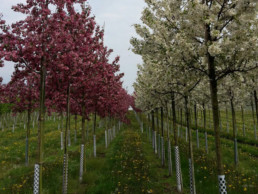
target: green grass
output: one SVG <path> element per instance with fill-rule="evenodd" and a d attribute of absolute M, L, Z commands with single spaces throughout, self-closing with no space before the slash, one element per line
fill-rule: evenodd
<path fill-rule="evenodd" d="M 153 151 L 152 146 L 146 135 L 146 123 L 147 119 L 143 117 L 144 125 L 144 134 L 140 133 L 140 126 L 135 117 L 134 113 L 130 112 L 129 117 L 131 121 L 131 125 L 123 125 L 123 128 L 109 146 L 107 150 L 105 147 L 104 136 L 104 127 L 97 128 L 97 158 L 93 158 L 93 145 L 92 130 L 89 130 L 89 137 L 86 146 L 86 172 L 80 185 L 79 180 L 79 169 L 80 147 L 81 133 L 78 129 L 76 144 L 74 141 L 74 120 L 72 120 L 71 127 L 71 140 L 72 144 L 69 148 L 69 174 L 68 187 L 69 193 L 168 193 L 177 193 L 176 188 L 174 150 L 172 146 L 173 176 L 168 176 L 167 160 L 165 167 L 161 167 L 161 162 L 157 155 Z M 0 193 L 32 193 L 34 166 L 37 150 L 37 133 L 36 129 L 32 129 L 30 141 L 30 164 L 27 168 L 25 165 L 25 132 L 22 122 L 13 134 L 10 128 L 0 133 Z M 249 144 L 239 143 L 239 164 L 236 168 L 233 163 L 233 143 L 230 139 L 222 138 L 223 162 L 225 165 L 225 171 L 228 189 L 228 194 L 243 193 L 253 194 L 258 193 L 258 165 L 257 154 L 257 148 Z M 62 189 L 63 152 L 60 148 L 60 131 L 57 130 L 59 121 L 47 120 L 46 123 L 44 150 L 43 189 L 44 193 L 61 193 Z M 216 170 L 214 138 L 211 133 L 208 137 L 209 149 L 209 154 L 205 153 L 204 133 L 199 132 L 200 146 L 198 150 L 196 146 L 196 138 L 195 131 L 192 131 L 193 135 L 194 157 L 196 188 L 198 194 L 212 194 L 218 193 Z M 184 193 L 189 193 L 188 160 L 188 148 L 184 135 L 179 140 L 182 171 L 183 175 L 183 189 Z M 92 129 L 92 123 L 89 121 L 89 129 Z M 78 118 L 78 128 L 80 128 L 80 123 Z"/>
<path fill-rule="evenodd" d="M 227 183 L 228 189 L 228 193 L 258 193 L 258 151 L 257 147 L 247 143 L 238 143 L 239 162 L 238 167 L 234 165 L 233 141 L 229 138 L 221 138 L 222 151 L 223 161 Z M 195 165 L 195 173 L 196 181 L 197 193 L 218 193 L 217 183 L 216 170 L 215 142 L 214 138 L 212 134 L 208 135 L 209 152 L 207 155 L 205 152 L 205 143 L 204 134 L 202 130 L 198 127 L 199 131 L 200 149 L 197 149 L 196 142 L 196 134 L 195 130 L 192 130 L 192 137 L 194 153 Z M 184 180 L 184 185 L 187 189 L 189 187 L 188 172 L 188 168 L 184 169 L 186 165 L 188 167 L 187 157 L 188 149 L 188 144 L 185 140 L 185 125 L 181 130 L 181 136 L 179 140 L 182 162 L 183 179 L 186 179 L 187 179 L 186 184 Z M 143 118 L 146 127 L 147 125 L 147 119 Z M 166 129 L 164 134 L 168 134 L 167 133 Z M 248 120 L 247 116 L 244 117 Z M 173 139 L 172 135 L 170 139 Z M 172 131 L 169 132 L 172 134 Z M 251 141 L 255 141 L 254 139 Z"/>
<path fill-rule="evenodd" d="M 23 123 L 19 124 L 13 134 L 11 128 L 6 128 L 0 134 L 0 193 L 32 193 L 33 189 L 34 164 L 35 164 L 37 153 L 37 135 L 36 124 L 34 129 L 31 130 L 31 134 L 29 146 L 29 161 L 30 163 L 28 167 L 25 166 L 25 140 L 26 132 L 23 127 Z M 62 179 L 63 157 L 63 150 L 60 149 L 60 129 L 58 132 L 58 127 L 59 119 L 54 122 L 52 117 L 52 120 L 46 120 L 45 126 L 44 151 L 43 178 L 43 193 L 60 193 L 62 190 Z M 79 184 L 79 167 L 80 149 L 81 133 L 79 129 L 77 132 L 77 143 L 74 142 L 74 120 L 71 121 L 71 147 L 68 148 L 69 160 L 69 187 L 68 185 L 69 192 L 77 188 Z M 92 156 L 93 148 L 92 127 L 92 123 L 88 122 L 90 131 L 89 136 L 90 137 L 86 144 L 86 157 L 88 158 Z M 97 143 L 98 143 L 104 140 L 103 128 L 97 128 Z M 80 128 L 80 123 L 78 118 L 78 128 Z"/>

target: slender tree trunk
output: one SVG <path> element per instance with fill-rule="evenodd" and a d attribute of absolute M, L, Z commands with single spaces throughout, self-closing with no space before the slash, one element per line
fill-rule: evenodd
<path fill-rule="evenodd" d="M 163 138 L 164 136 L 164 122 L 163 124 L 164 119 L 163 116 L 164 118 L 163 111 L 163 107 L 160 108 L 161 112 L 161 134 Z"/>
<path fill-rule="evenodd" d="M 235 111 L 234 106 L 233 100 L 231 97 L 230 101 L 231 105 L 232 117 L 232 125 L 233 129 L 234 145 L 234 162 L 236 166 L 238 163 L 238 159 L 237 144 L 237 138 L 236 123 Z"/>
<path fill-rule="evenodd" d="M 176 116 L 176 109 L 175 100 L 175 96 L 174 92 L 171 93 L 172 107 L 172 120 L 173 124 L 174 138 L 174 146 L 178 146 L 178 140 L 177 131 Z M 182 112 L 181 114 L 181 123 L 182 121 Z"/>
<path fill-rule="evenodd" d="M 207 135 L 206 120 L 206 108 L 204 102 L 203 105 L 203 124 L 205 132 L 205 146 L 206 154 L 208 154 L 208 139 Z"/>
<path fill-rule="evenodd" d="M 222 161 L 221 142 L 220 138 L 219 121 L 219 112 L 218 95 L 217 82 L 215 66 L 215 58 L 209 54 L 209 52 L 206 53 L 207 58 L 209 74 L 210 86 L 211 96 L 211 100 L 213 116 L 213 121 L 215 137 L 216 156 L 217 162 L 217 168 L 218 178 L 219 192 L 221 193 L 225 193 L 227 192 L 226 185 L 226 179 L 224 174 L 224 170 Z M 205 43 L 207 47 L 208 45 L 211 40 L 210 29 L 209 25 L 206 24 L 205 27 L 206 28 L 205 33 Z"/>
<path fill-rule="evenodd" d="M 159 112 L 157 107 L 156 111 L 156 115 L 157 127 L 158 138 L 157 143 L 157 148 L 158 156 L 160 159 L 160 137 L 159 122 Z"/>
<path fill-rule="evenodd" d="M 228 110 L 226 105 L 226 115 L 227 129 L 227 133 L 229 133 L 229 129 L 228 116 Z"/>
<path fill-rule="evenodd" d="M 64 151 L 64 161 L 63 166 L 64 164 L 63 173 L 63 194 L 65 194 L 67 193 L 68 179 L 68 133 L 70 129 L 69 129 L 70 105 L 70 83 L 68 83 L 67 92 L 67 102 L 66 119 L 66 123 L 65 134 Z"/>
<path fill-rule="evenodd" d="M 222 129 L 222 124 L 221 113 L 219 109 L 219 127 L 221 131 Z"/>
<path fill-rule="evenodd" d="M 255 89 L 254 92 L 254 100 L 256 111 L 256 120 L 258 124 L 258 102 L 257 93 Z"/>
<path fill-rule="evenodd" d="M 154 116 L 154 111 L 152 109 L 151 114 L 151 122 L 152 130 L 154 133 L 155 129 Z"/>
<path fill-rule="evenodd" d="M 177 119 L 181 118 L 180 117 L 180 109 L 178 107 L 177 112 L 178 110 L 177 114 L 178 112 L 177 116 Z M 179 122 L 178 120 L 177 122 Z"/>
<path fill-rule="evenodd" d="M 45 91 L 46 73 L 46 69 L 44 65 L 43 64 L 45 63 L 45 59 L 42 59 L 42 63 L 40 73 L 40 104 L 39 108 L 38 127 L 38 151 L 37 164 L 35 165 L 34 190 L 36 192 L 42 193 L 42 174 L 43 156 L 43 137 L 44 127 L 45 103 Z M 37 174 L 38 172 L 39 176 L 37 178 Z"/>
<path fill-rule="evenodd" d="M 191 117 L 193 117 L 192 111 L 193 112 L 192 108 L 189 109 L 190 120 L 189 118 L 190 122 L 190 126 L 194 125 L 193 124 L 193 120 L 195 120 Z M 186 122 L 187 122 L 187 121 L 186 120 Z"/>
<path fill-rule="evenodd" d="M 170 135 L 170 126 L 171 124 L 170 123 L 168 111 L 168 107 L 167 110 L 166 118 L 167 122 L 167 138 L 169 141 L 170 137 L 169 138 Z"/>
<path fill-rule="evenodd" d="M 62 151 L 64 147 L 63 140 L 63 112 L 61 112 L 61 149 Z"/>
<path fill-rule="evenodd" d="M 96 132 L 96 112 L 95 110 L 94 117 L 94 122 L 93 133 L 95 136 Z"/>
<path fill-rule="evenodd" d="M 251 94 L 251 105 L 252 113 L 253 121 L 254 129 L 254 133 L 255 139 L 257 139 L 256 128 L 256 124 L 254 112 L 254 108 L 252 96 Z"/>
<path fill-rule="evenodd" d="M 28 116 L 27 117 L 27 126 L 26 141 L 25 156 L 25 165 L 28 166 L 29 162 L 29 142 L 30 132 L 30 128 L 31 112 L 31 106 L 30 104 L 27 112 Z"/>
<path fill-rule="evenodd" d="M 190 184 L 190 193 L 192 194 L 196 194 L 195 180 L 194 167 L 193 149 L 192 146 L 192 137 L 190 123 L 190 115 L 188 105 L 188 98 L 189 97 L 185 96 L 185 105 L 186 119 L 186 123 L 188 131 L 188 147 L 189 151 L 188 155 L 189 159 L 189 166 Z"/>
<path fill-rule="evenodd" d="M 153 148 L 156 155 L 157 153 L 157 141 L 156 136 L 157 134 L 155 128 L 155 119 L 154 112 L 152 109 L 152 123 L 153 137 Z"/>
<path fill-rule="evenodd" d="M 172 107 L 172 117 L 174 136 L 174 142 L 175 156 L 176 174 L 177 187 L 177 191 L 181 193 L 183 189 L 182 178 L 181 167 L 180 156 L 178 143 L 178 139 L 176 131 L 177 131 L 176 120 L 176 111 L 175 96 L 174 92 L 171 93 Z M 182 125 L 182 108 L 181 110 L 181 127 Z"/>
<path fill-rule="evenodd" d="M 70 131 L 71 128 L 71 124 L 70 126 L 71 121 L 70 123 L 71 120 L 70 113 L 69 111 L 68 122 L 68 145 L 70 148 L 71 144 L 71 129 Z M 69 102 L 70 104 L 70 99 Z M 69 93 L 69 95 L 70 95 L 70 94 Z M 69 104 L 69 106 L 70 106 L 70 105 Z"/>
<path fill-rule="evenodd" d="M 217 87 L 217 82 L 215 72 L 214 58 L 210 56 L 208 58 L 209 70 L 210 84 L 211 96 L 211 100 L 213 116 L 213 121 L 215 136 L 216 155 L 217 161 L 217 167 L 218 175 L 224 175 L 224 170 L 222 162 L 221 145 L 220 137 L 219 122 L 219 108 L 217 92 L 218 92 Z"/>
<path fill-rule="evenodd" d="M 147 124 L 148 128 L 148 138 L 150 142 L 151 140 L 151 133 L 150 129 L 151 125 L 151 121 L 150 117 L 151 119 L 150 115 L 151 116 L 149 112 L 148 114 L 148 126 Z M 147 130 L 147 129 L 146 128 L 146 130 Z"/>
<path fill-rule="evenodd" d="M 148 112 L 147 118 L 148 122 L 148 126 L 150 126 L 150 114 Z"/>
<path fill-rule="evenodd" d="M 245 125 L 244 112 L 243 106 L 241 106 L 242 122 L 242 124 L 243 136 L 245 136 Z"/>
<path fill-rule="evenodd" d="M 85 113 L 85 105 L 82 105 L 82 124 L 81 122 L 82 126 L 82 133 L 81 131 L 82 140 L 81 138 L 82 143 L 81 143 L 84 148 L 85 149 L 81 149 L 83 150 L 83 154 L 85 157 L 85 152 L 86 138 L 85 133 L 86 129 L 85 131 L 86 126 L 85 122 L 86 118 Z M 83 168 L 83 172 L 86 172 L 86 158 L 84 157 L 82 161 Z"/>
<path fill-rule="evenodd" d="M 68 84 L 67 93 L 67 100 L 66 115 L 66 122 L 65 135 L 64 150 L 64 154 L 67 154 L 68 138 L 69 123 L 70 109 L 70 84 Z"/>
<path fill-rule="evenodd" d="M 157 129 L 157 133 L 160 134 L 159 127 L 159 112 L 157 107 L 156 111 L 156 115 Z"/>
<path fill-rule="evenodd" d="M 94 157 L 96 157 L 96 112 L 95 110 L 94 117 L 94 121 L 93 136 L 93 147 Z"/>
<path fill-rule="evenodd" d="M 182 133 L 183 119 L 183 111 L 181 107 L 180 109 L 180 113 L 181 117 L 180 128 L 181 133 Z"/>
<path fill-rule="evenodd" d="M 63 112 L 61 112 L 61 130 L 63 133 Z"/>
<path fill-rule="evenodd" d="M 199 150 L 199 141 L 198 126 L 198 115 L 197 110 L 197 106 L 195 103 L 194 108 L 194 112 L 195 122 L 196 136 L 196 141 L 197 147 Z"/>
<path fill-rule="evenodd" d="M 105 148 L 108 148 L 108 117 L 105 117 L 104 119 L 105 125 L 104 123 L 105 127 Z"/>
<path fill-rule="evenodd" d="M 165 158 L 164 143 L 164 125 L 163 121 L 164 123 L 163 107 L 160 108 L 161 114 L 161 157 L 162 165 L 164 168 L 165 164 Z"/>
<path fill-rule="evenodd" d="M 226 189 L 224 189 L 225 184 L 225 180 L 224 171 L 222 160 L 220 135 L 219 124 L 219 112 L 218 95 L 216 74 L 215 65 L 215 58 L 207 51 L 206 55 L 207 61 L 210 84 L 211 101 L 213 116 L 213 121 L 215 136 L 216 155 L 217 161 L 217 168 L 219 184 L 219 191 L 226 191 Z M 205 24 L 205 44 L 208 48 L 208 44 L 212 41 L 210 26 L 207 24 Z"/>
<path fill-rule="evenodd" d="M 77 141 L 77 114 L 75 114 L 75 144 Z"/>
<path fill-rule="evenodd" d="M 141 111 L 140 116 L 140 121 L 141 133 L 143 133 L 143 113 Z"/>
<path fill-rule="evenodd" d="M 210 112 L 211 112 L 209 108 L 209 129 L 211 129 L 211 117 Z"/>
<path fill-rule="evenodd" d="M 203 111 L 200 111 L 201 115 L 201 117 L 200 122 L 201 120 L 200 126 L 203 127 Z"/>

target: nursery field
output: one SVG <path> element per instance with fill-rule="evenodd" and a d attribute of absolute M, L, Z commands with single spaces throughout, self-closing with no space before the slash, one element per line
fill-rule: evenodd
<path fill-rule="evenodd" d="M 97 120 L 99 124 L 96 131 L 97 143 L 97 158 L 93 154 L 92 122 L 87 122 L 86 145 L 86 171 L 80 184 L 79 179 L 81 131 L 78 127 L 77 135 L 75 137 L 75 121 L 73 116 L 71 122 L 71 132 L 70 147 L 68 147 L 69 162 L 68 169 L 68 193 L 177 193 L 176 184 L 176 179 L 174 165 L 174 149 L 172 149 L 172 176 L 169 176 L 167 157 L 167 138 L 165 135 L 165 165 L 162 166 L 159 154 L 155 154 L 151 145 L 151 133 L 147 122 L 147 118 L 143 115 L 136 117 L 135 113 L 130 112 L 128 116 L 132 123 L 128 125 L 123 124 L 118 132 L 118 125 L 116 125 L 117 131 L 116 135 L 106 149 L 105 144 L 105 128 L 102 121 Z M 22 122 L 13 132 L 11 127 L 0 132 L 0 193 L 33 193 L 33 185 L 34 167 L 36 155 L 37 131 L 35 126 L 32 126 L 29 150 L 29 165 L 25 167 L 25 139 L 26 133 Z M 222 141 L 223 160 L 227 182 L 228 193 L 247 193 L 254 194 L 258 192 L 258 153 L 256 146 L 244 143 L 239 143 L 239 164 L 235 166 L 233 160 L 233 141 L 225 137 Z M 62 189 L 63 163 L 63 151 L 60 147 L 60 120 L 50 117 L 46 120 L 45 127 L 43 177 L 43 193 L 61 193 Z M 215 156 L 214 137 L 209 133 L 208 140 L 209 151 L 206 155 L 205 148 L 204 135 L 200 130 L 199 135 L 199 149 L 197 149 L 196 142 L 196 136 L 193 134 L 194 158 L 196 185 L 197 193 L 217 193 L 217 180 L 215 166 Z M 184 134 L 179 132 L 180 140 L 179 138 L 183 186 L 183 193 L 189 193 L 189 176 L 188 159 L 187 155 L 188 149 Z M 141 122 L 143 122 L 143 131 L 141 131 Z M 76 125 L 80 126 L 79 118 Z M 171 135 L 170 139 L 174 139 Z M 165 134 L 167 134 L 166 127 Z"/>
<path fill-rule="evenodd" d="M 19 0 L 16 5 L 4 3 L 0 14 L 0 194 L 20 193 L 29 194 L 80 194 L 84 193 L 109 194 L 167 193 L 202 194 L 258 194 L 258 46 L 258 0 L 211 1 L 143 0 L 141 14 L 138 3 L 119 1 L 97 3 L 89 0 Z M 110 48 L 112 40 L 116 43 L 114 48 Z M 96 13 L 111 17 L 98 17 Z M 128 24 L 136 31 L 132 34 L 130 28 Z M 112 21 L 113 14 L 117 17 Z"/>

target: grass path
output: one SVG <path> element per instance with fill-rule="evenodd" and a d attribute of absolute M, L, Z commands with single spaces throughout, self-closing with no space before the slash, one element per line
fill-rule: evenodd
<path fill-rule="evenodd" d="M 99 158 L 89 158 L 87 161 L 87 171 L 84 177 L 83 183 L 80 187 L 75 193 L 152 193 L 150 178 L 148 175 L 149 171 L 148 166 L 144 157 L 140 136 L 134 131 L 127 128 L 118 135 L 110 145 L 110 146 L 106 151 L 104 147 L 99 152 Z"/>
<path fill-rule="evenodd" d="M 92 194 L 99 193 L 129 193 L 127 194 L 136 193 L 134 194 L 143 193 L 176 193 L 176 183 L 175 176 L 169 177 L 167 167 L 162 167 L 158 158 L 154 153 L 150 144 L 145 137 L 137 130 L 139 127 L 133 115 L 130 115 L 132 124 L 124 127 L 124 128 L 117 136 L 107 149 L 98 147 L 98 151 L 99 155 L 98 158 L 89 158 L 87 161 L 87 171 L 84 177 L 83 183 L 75 193 L 88 193 Z"/>

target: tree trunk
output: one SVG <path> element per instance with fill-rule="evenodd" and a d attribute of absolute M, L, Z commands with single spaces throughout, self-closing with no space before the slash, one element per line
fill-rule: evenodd
<path fill-rule="evenodd" d="M 182 132 L 183 120 L 183 111 L 181 107 L 180 109 L 180 113 L 181 117 L 180 115 L 181 119 L 180 126 L 180 131 L 182 137 L 183 130 Z"/>
<path fill-rule="evenodd" d="M 151 126 L 151 116 L 149 112 L 148 114 L 148 128 L 149 134 L 148 135 L 150 143 L 151 141 L 151 137 L 152 137 L 150 128 Z"/>
<path fill-rule="evenodd" d="M 67 92 L 67 101 L 66 118 L 66 122 L 65 135 L 64 150 L 64 154 L 63 171 L 63 193 L 65 194 L 67 193 L 68 179 L 68 135 L 69 129 L 70 105 L 70 83 L 68 83 Z"/>
<path fill-rule="evenodd" d="M 160 108 L 161 112 L 161 137 L 162 135 L 161 140 L 161 157 L 162 165 L 164 168 L 165 164 L 165 157 L 164 142 L 164 126 L 163 124 L 164 120 L 163 116 L 164 118 L 163 111 L 163 107 Z"/>
<path fill-rule="evenodd" d="M 67 91 L 67 100 L 66 115 L 66 122 L 65 135 L 64 150 L 64 154 L 67 154 L 67 150 L 68 138 L 69 122 L 70 110 L 70 84 L 68 84 Z"/>
<path fill-rule="evenodd" d="M 143 133 L 143 126 L 144 128 L 143 123 L 143 113 L 141 111 L 140 116 L 140 123 L 141 133 Z"/>
<path fill-rule="evenodd" d="M 254 112 L 254 108 L 252 96 L 251 97 L 251 105 L 252 113 L 253 121 L 254 129 L 254 133 L 255 139 L 257 139 L 256 128 L 256 124 Z"/>
<path fill-rule="evenodd" d="M 209 129 L 211 129 L 211 117 L 210 112 L 211 112 L 209 108 Z"/>
<path fill-rule="evenodd" d="M 70 147 L 71 146 L 71 130 L 70 130 L 71 129 L 71 125 L 70 124 L 71 122 L 70 121 L 71 121 L 71 117 L 70 117 L 70 111 L 68 116 L 68 146 Z M 71 103 L 69 102 L 69 103 Z M 70 94 L 69 94 L 70 95 Z M 69 101 L 70 101 L 70 100 Z M 70 105 L 69 106 L 70 106 Z"/>
<path fill-rule="evenodd" d="M 29 162 L 29 142 L 30 132 L 30 128 L 31 112 L 31 108 L 30 104 L 28 110 L 27 114 L 28 112 L 27 121 L 27 126 L 26 141 L 25 156 L 25 165 L 28 166 Z"/>
<path fill-rule="evenodd" d="M 36 168 L 38 171 L 39 175 L 38 179 L 38 183 L 35 182 L 37 182 L 36 177 L 34 179 L 34 188 L 35 192 L 39 192 L 39 194 L 43 193 L 42 192 L 42 174 L 43 156 L 43 140 L 44 124 L 45 106 L 45 91 L 46 73 L 46 69 L 44 65 L 44 60 L 43 58 L 40 73 L 40 104 L 39 108 L 38 127 L 38 152 L 37 163 L 39 163 L 35 165 L 35 177 L 36 175 Z M 37 186 L 38 184 L 39 188 L 35 187 L 36 184 Z M 36 165 L 38 165 L 38 169 L 36 166 Z"/>
<path fill-rule="evenodd" d="M 157 144 L 157 148 L 158 156 L 160 159 L 161 154 L 160 153 L 160 142 L 161 144 L 160 137 L 159 122 L 159 113 L 158 109 L 159 111 L 158 107 L 156 110 L 156 114 L 157 128 L 158 137 L 157 141 L 158 143 Z"/>
<path fill-rule="evenodd" d="M 86 160 L 85 155 L 86 157 L 85 150 L 86 139 L 85 134 L 85 119 L 86 121 L 85 114 L 85 106 L 83 103 L 82 108 L 82 122 L 81 120 L 82 128 L 81 134 L 82 138 L 81 141 L 81 145 L 80 162 L 80 166 L 79 179 L 81 183 L 83 178 L 83 173 L 86 172 Z"/>
<path fill-rule="evenodd" d="M 170 131 L 169 132 L 170 126 L 169 118 L 168 111 L 168 106 L 166 103 L 166 110 L 165 108 L 166 111 L 165 116 L 166 124 L 165 128 L 167 131 L 167 139 L 169 139 Z"/>
<path fill-rule="evenodd" d="M 176 124 L 176 110 L 175 97 L 174 92 L 171 93 L 172 107 L 172 117 L 174 136 L 174 140 L 175 158 L 176 175 L 177 187 L 177 191 L 181 193 L 183 188 L 182 180 L 181 167 L 180 156 L 178 142 L 178 138 L 176 132 L 177 129 Z M 182 120 L 183 122 L 182 113 L 182 109 L 180 109 L 181 113 L 181 127 L 182 125 Z M 172 169 L 171 170 L 172 172 Z"/>
<path fill-rule="evenodd" d="M 208 154 L 208 139 L 207 135 L 206 122 L 206 108 L 204 102 L 203 105 L 203 124 L 205 132 L 205 146 L 206 154 Z"/>
<path fill-rule="evenodd" d="M 77 141 L 77 114 L 75 114 L 75 139 L 74 140 L 76 144 Z"/>
<path fill-rule="evenodd" d="M 63 114 L 61 111 L 61 149 L 62 151 L 64 147 L 63 140 Z"/>
<path fill-rule="evenodd" d="M 241 106 L 242 122 L 242 124 L 243 136 L 245 136 L 245 125 L 244 112 L 243 106 Z"/>
<path fill-rule="evenodd" d="M 63 132 L 63 113 L 61 111 L 61 132 Z"/>
<path fill-rule="evenodd" d="M 200 126 L 203 127 L 203 111 L 200 111 L 201 114 L 200 123 L 201 121 Z"/>
<path fill-rule="evenodd" d="M 175 118 L 179 119 L 180 117 L 180 109 L 178 107 L 177 112 L 177 117 Z M 176 121 L 179 122 L 179 120 Z"/>
<path fill-rule="evenodd" d="M 94 117 L 94 121 L 93 136 L 93 147 L 94 157 L 96 157 L 96 112 L 95 110 Z"/>
<path fill-rule="evenodd" d="M 227 133 L 229 133 L 229 129 L 228 116 L 228 110 L 226 105 L 226 115 L 227 129 Z"/>
<path fill-rule="evenodd" d="M 81 131 L 82 135 L 81 133 L 82 137 L 82 143 L 84 146 L 86 142 L 85 131 L 85 119 L 86 121 L 85 114 L 85 105 L 82 105 L 82 133 Z"/>
<path fill-rule="evenodd" d="M 153 146 L 155 154 L 157 154 L 157 132 L 156 134 L 154 119 L 155 119 L 154 115 L 154 111 L 152 111 L 152 120 L 153 134 Z"/>
<path fill-rule="evenodd" d="M 185 96 L 185 104 L 186 120 L 186 124 L 188 131 L 188 147 L 189 151 L 188 155 L 189 161 L 189 166 L 190 184 L 190 193 L 192 194 L 196 194 L 195 180 L 194 169 L 194 161 L 193 154 L 192 141 L 192 137 L 190 123 L 190 115 L 188 105 L 188 96 Z"/>
<path fill-rule="evenodd" d="M 213 116 L 213 121 L 215 136 L 216 155 L 217 161 L 217 167 L 218 175 L 224 175 L 224 170 L 222 162 L 221 145 L 220 137 L 219 122 L 219 108 L 217 92 L 218 92 L 217 87 L 217 82 L 215 72 L 214 58 L 210 56 L 208 58 L 209 70 L 210 84 L 211 96 L 211 100 Z"/>
<path fill-rule="evenodd" d="M 160 108 L 161 112 L 161 132 L 163 138 L 164 136 L 164 131 L 163 118 L 164 114 L 163 116 L 163 107 Z"/>
<path fill-rule="evenodd" d="M 160 134 L 159 127 L 159 112 L 157 107 L 156 111 L 156 115 L 157 129 L 157 133 Z"/>
<path fill-rule="evenodd" d="M 95 136 L 96 132 L 96 112 L 95 110 L 94 117 L 94 122 L 93 133 Z"/>
<path fill-rule="evenodd" d="M 221 131 L 222 129 L 222 122 L 221 115 L 221 111 L 219 109 L 219 125 Z"/>
<path fill-rule="evenodd" d="M 216 155 L 217 161 L 217 169 L 219 182 L 222 183 L 224 180 L 224 171 L 222 162 L 221 145 L 220 137 L 219 122 L 219 108 L 217 92 L 218 93 L 217 87 L 217 83 L 215 65 L 215 58 L 207 51 L 206 55 L 208 68 L 208 72 L 210 83 L 211 102 L 213 114 L 213 121 L 215 136 Z M 205 24 L 205 44 L 208 48 L 208 44 L 212 41 L 210 26 L 207 24 Z M 223 183 L 222 186 L 219 186 L 219 191 L 227 190 L 221 188 L 225 186 L 224 185 Z"/>
<path fill-rule="evenodd" d="M 233 100 L 231 97 L 230 101 L 231 105 L 232 117 L 232 125 L 233 129 L 234 145 L 234 162 L 236 166 L 238 163 L 238 159 L 237 144 L 237 138 L 236 123 L 235 111 L 234 106 Z"/>
<path fill-rule="evenodd" d="M 178 146 L 178 140 L 177 131 L 176 116 L 176 109 L 175 100 L 175 96 L 174 92 L 171 93 L 172 107 L 172 116 L 174 136 L 174 146 Z M 181 111 L 181 126 L 182 124 L 182 109 Z"/>
<path fill-rule="evenodd" d="M 154 112 L 152 109 L 151 114 L 151 122 L 152 126 L 151 124 L 152 130 L 152 144 L 154 151 L 155 149 L 155 144 L 154 137 L 155 139 L 154 135 L 155 136 L 154 132 L 155 134 L 155 129 L 154 116 Z"/>
<path fill-rule="evenodd" d="M 195 122 L 196 136 L 196 141 L 197 147 L 199 150 L 199 141 L 198 126 L 198 117 L 197 110 L 197 106 L 195 103 L 194 108 L 194 112 Z"/>
<path fill-rule="evenodd" d="M 256 120 L 258 124 L 258 102 L 257 93 L 255 89 L 254 92 L 254 100 L 256 111 Z"/>

